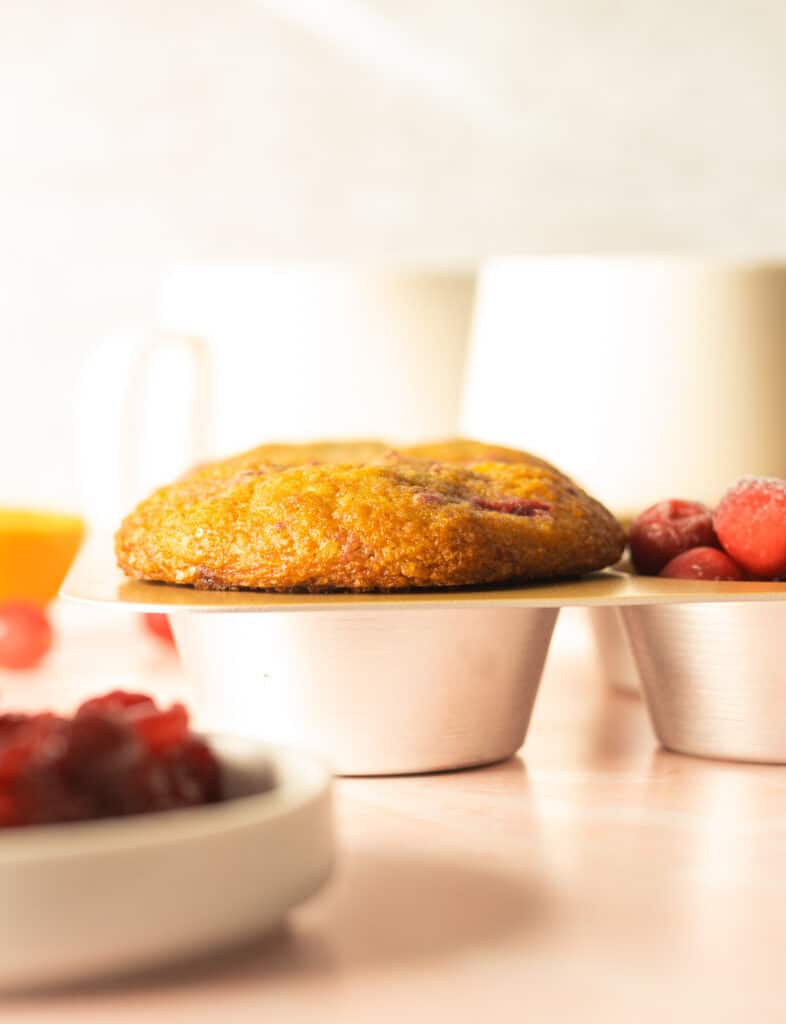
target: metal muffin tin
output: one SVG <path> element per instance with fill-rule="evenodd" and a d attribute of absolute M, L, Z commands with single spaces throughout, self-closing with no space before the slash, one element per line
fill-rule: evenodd
<path fill-rule="evenodd" d="M 524 740 L 556 616 L 562 606 L 584 606 L 606 615 L 619 608 L 657 734 L 663 745 L 684 753 L 786 763 L 786 705 L 780 697 L 786 678 L 786 584 L 682 581 L 636 576 L 610 570 L 580 579 L 540 584 L 383 594 L 280 594 L 261 592 L 214 592 L 127 580 L 112 566 L 109 548 L 85 550 L 60 591 L 64 598 L 93 604 L 169 613 L 184 665 L 193 686 L 198 725 L 311 748 L 323 754 L 340 774 L 402 774 L 486 764 L 512 755 Z"/>

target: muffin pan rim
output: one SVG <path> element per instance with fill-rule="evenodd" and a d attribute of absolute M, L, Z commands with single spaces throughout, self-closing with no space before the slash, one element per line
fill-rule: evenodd
<path fill-rule="evenodd" d="M 490 607 L 554 608 L 567 607 L 615 607 L 662 604 L 775 602 L 786 600 L 786 582 L 720 582 L 675 580 L 633 575 L 610 568 L 579 578 L 519 584 L 376 593 L 335 592 L 323 593 L 279 593 L 263 591 L 222 591 L 196 590 L 191 587 L 129 579 L 114 565 L 110 544 L 89 544 L 77 559 L 59 591 L 61 599 L 82 604 L 124 607 L 130 611 L 170 613 L 193 612 L 319 612 L 357 610 L 374 611 Z"/>

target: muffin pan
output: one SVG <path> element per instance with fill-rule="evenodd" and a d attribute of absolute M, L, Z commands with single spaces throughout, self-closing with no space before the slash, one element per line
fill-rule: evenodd
<path fill-rule="evenodd" d="M 61 591 L 63 598 L 94 604 L 169 613 L 187 674 L 193 683 L 196 720 L 202 727 L 249 734 L 270 741 L 301 745 L 320 751 L 339 774 L 399 774 L 484 764 L 507 757 L 523 742 L 559 607 L 583 606 L 596 610 L 620 609 L 658 737 L 664 745 L 686 753 L 786 763 L 786 712 L 778 699 L 779 662 L 786 662 L 786 583 L 691 582 L 634 576 L 608 569 L 581 579 L 519 586 L 379 594 L 290 594 L 204 591 L 125 579 L 112 565 L 108 547 L 81 555 Z"/>

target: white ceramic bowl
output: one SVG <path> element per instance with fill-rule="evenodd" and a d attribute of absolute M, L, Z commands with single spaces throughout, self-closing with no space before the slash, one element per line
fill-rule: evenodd
<path fill-rule="evenodd" d="M 201 727 L 255 735 L 271 742 L 293 744 L 320 752 L 337 773 L 346 775 L 399 774 L 451 769 L 494 762 L 510 757 L 523 743 L 558 610 L 551 608 L 488 606 L 416 607 L 269 613 L 234 611 L 224 614 L 191 610 L 172 615 L 173 629 L 187 674 L 196 686 L 196 715 Z"/>
<path fill-rule="evenodd" d="M 24 828 L 0 833 L 0 988 L 7 989 L 59 984 L 158 965 L 243 941 L 273 928 L 288 909 L 314 892 L 328 878 L 334 857 L 329 775 L 314 758 L 285 750 L 265 749 L 247 739 L 210 736 L 222 763 L 229 800 L 208 806 L 94 822 Z M 276 784 L 271 791 L 261 792 L 272 766 Z"/>
<path fill-rule="evenodd" d="M 681 753 L 746 761 L 786 763 L 786 602 L 751 602 L 743 603 L 706 603 L 629 607 L 621 611 L 640 673 L 644 694 L 658 739 L 665 747 Z"/>

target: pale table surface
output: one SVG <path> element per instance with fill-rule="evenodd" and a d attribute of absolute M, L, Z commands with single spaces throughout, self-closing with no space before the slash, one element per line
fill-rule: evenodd
<path fill-rule="evenodd" d="M 611 692 L 602 684 L 583 614 L 573 611 L 560 620 L 526 746 L 520 757 L 493 768 L 433 776 L 343 780 L 336 783 L 340 857 L 336 878 L 322 893 L 291 915 L 282 931 L 240 952 L 128 981 L 0 1000 L 0 1021 L 110 1022 L 305 1022 L 526 1020 L 532 1022 L 786 1021 L 786 898 L 786 769 L 716 763 L 675 756 L 657 749 L 640 700 Z M 83 693 L 116 685 L 143 686 L 173 697 L 184 690 L 176 662 L 143 637 L 130 618 L 60 609 L 62 642 L 46 668 L 26 678 L 0 676 L 1 705 L 68 704 Z"/>

